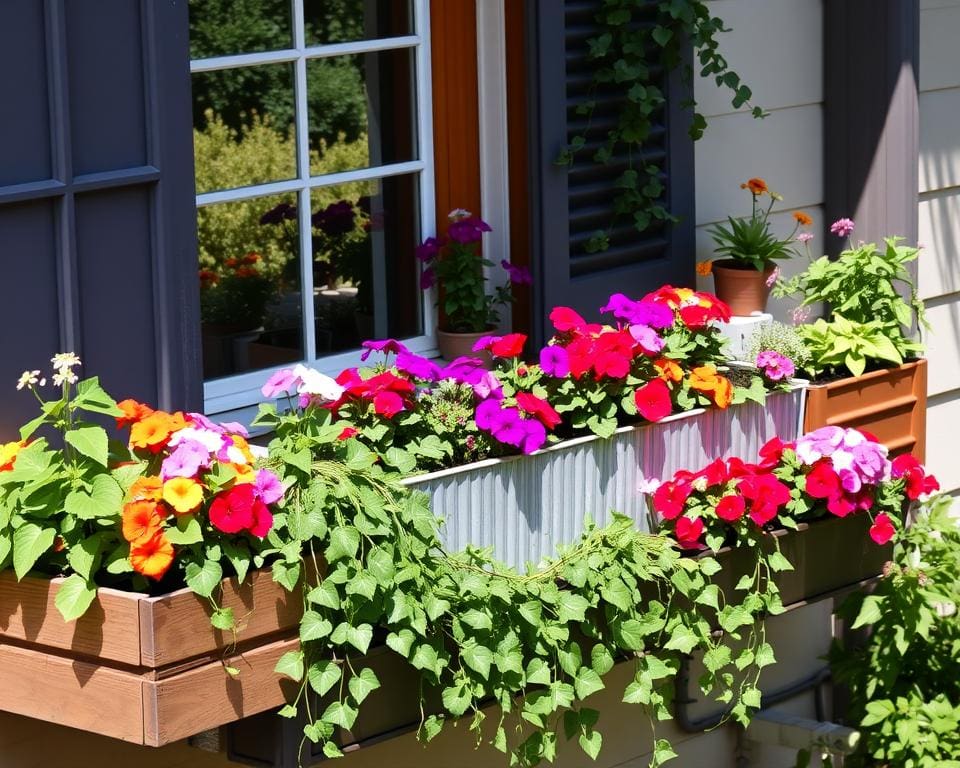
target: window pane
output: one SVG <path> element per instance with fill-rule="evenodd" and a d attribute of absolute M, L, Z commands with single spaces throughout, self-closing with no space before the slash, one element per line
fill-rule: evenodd
<path fill-rule="evenodd" d="M 265 197 L 202 207 L 198 211 L 198 221 L 204 378 L 208 379 L 278 365 L 303 359 L 299 243 L 295 195 Z"/>
<path fill-rule="evenodd" d="M 414 34 L 412 3 L 408 0 L 304 0 L 305 31 L 307 44 L 311 46 L 369 39 L 377 39 Z"/>
<path fill-rule="evenodd" d="M 358 348 L 362 340 L 373 338 L 406 338 L 422 333 L 419 275 L 414 249 L 420 238 L 419 184 L 416 174 L 376 180 L 316 189 L 312 193 L 315 300 L 318 357 L 335 352 Z"/>
<path fill-rule="evenodd" d="M 293 72 L 291 64 L 273 64 L 217 71 L 194 73 L 193 78 L 194 130 L 196 187 L 199 193 L 296 178 L 297 174 Z"/>
<path fill-rule="evenodd" d="M 312 176 L 417 159 L 413 49 L 395 50 L 311 60 L 307 62 L 311 164 Z"/>
<path fill-rule="evenodd" d="M 191 58 L 196 59 L 292 48 L 291 0 L 189 0 Z"/>

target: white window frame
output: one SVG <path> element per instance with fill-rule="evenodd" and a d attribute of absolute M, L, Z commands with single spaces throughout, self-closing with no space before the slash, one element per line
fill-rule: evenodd
<path fill-rule="evenodd" d="M 297 156 L 297 177 L 287 180 L 196 194 L 197 208 L 216 204 L 285 193 L 297 193 L 302 307 L 302 340 L 307 356 L 303 362 L 331 375 L 359 363 L 360 349 L 320 357 L 316 357 L 315 308 L 311 298 L 314 294 L 311 213 L 311 190 L 318 188 L 411 174 L 418 176 L 421 237 L 433 234 L 436 227 L 433 146 L 431 59 L 430 50 L 430 0 L 413 0 L 414 35 L 311 46 L 306 45 L 303 0 L 292 0 L 294 47 L 282 50 L 214 57 L 191 61 L 191 74 L 266 64 L 293 63 L 294 74 Z M 320 176 L 310 176 L 309 116 L 307 92 L 307 61 L 321 58 L 409 48 L 414 54 L 418 143 L 418 160 L 395 163 Z M 250 407 L 263 400 L 260 389 L 270 374 L 288 365 L 241 373 L 204 382 L 204 407 L 207 414 L 220 414 Z M 432 291 L 423 294 L 421 301 L 422 335 L 404 339 L 406 347 L 425 356 L 436 356 L 434 296 Z"/>

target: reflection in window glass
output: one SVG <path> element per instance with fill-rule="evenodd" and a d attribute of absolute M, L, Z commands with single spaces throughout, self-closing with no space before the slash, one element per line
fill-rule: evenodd
<path fill-rule="evenodd" d="M 304 0 L 304 9 L 306 40 L 309 46 L 411 35 L 414 31 L 411 0 Z"/>
<path fill-rule="evenodd" d="M 416 176 L 410 175 L 315 189 L 312 193 L 312 208 L 317 356 L 358 348 L 362 340 L 387 337 L 404 338 L 421 334 L 420 288 L 414 249 L 420 238 L 419 190 Z"/>
<path fill-rule="evenodd" d="M 307 62 L 307 84 L 310 112 L 309 121 L 312 175 L 376 166 L 417 159 L 414 70 L 413 50 L 408 49 L 392 50 L 311 60 Z"/>
<path fill-rule="evenodd" d="M 199 193 L 291 179 L 297 176 L 293 71 L 291 64 L 273 64 L 208 72 L 197 72 L 193 76 L 194 129 L 196 188 Z"/>
<path fill-rule="evenodd" d="M 295 195 L 258 198 L 207 206 L 198 209 L 198 221 L 204 378 L 209 379 L 288 363 L 303 359 L 299 245 Z"/>
<path fill-rule="evenodd" d="M 292 47 L 291 0 L 189 0 L 191 60 L 283 49 Z"/>

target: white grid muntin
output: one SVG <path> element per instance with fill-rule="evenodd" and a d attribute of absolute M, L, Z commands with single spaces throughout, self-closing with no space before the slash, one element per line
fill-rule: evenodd
<path fill-rule="evenodd" d="M 429 25 L 430 0 L 412 0 L 415 34 L 395 37 L 311 46 L 306 45 L 303 0 L 292 0 L 294 47 L 282 50 L 214 57 L 191 61 L 191 73 L 210 72 L 264 64 L 293 63 L 294 74 L 297 156 L 297 178 L 198 194 L 195 201 L 198 208 L 211 205 L 279 194 L 297 193 L 302 297 L 312 297 L 314 292 L 312 263 L 311 190 L 318 188 L 415 174 L 418 182 L 421 234 L 435 231 L 435 190 L 433 173 L 432 88 Z M 391 164 L 311 177 L 309 162 L 309 110 L 307 90 L 307 61 L 345 55 L 411 49 L 414 55 L 418 160 Z M 269 375 L 283 366 L 234 375 L 204 382 L 205 411 L 214 414 L 242 409 L 261 401 L 260 387 Z M 359 362 L 360 349 L 317 358 L 314 301 L 301 299 L 303 345 L 306 352 L 305 362 L 331 374 Z M 437 354 L 435 339 L 435 313 L 425 309 L 432 306 L 435 296 L 432 290 L 420 299 L 423 335 L 403 340 L 410 350 L 428 356 Z M 384 294 L 374 285 L 375 296 Z"/>

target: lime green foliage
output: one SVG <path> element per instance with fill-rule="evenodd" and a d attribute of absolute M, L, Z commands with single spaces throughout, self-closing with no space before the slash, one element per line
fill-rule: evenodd
<path fill-rule="evenodd" d="M 916 324 L 927 329 L 923 303 L 917 293 L 908 265 L 919 257 L 919 249 L 900 245 L 902 238 L 885 238 L 885 249 L 880 249 L 873 243 L 861 243 L 858 247 L 844 250 L 835 261 L 824 256 L 814 261 L 805 272 L 775 286 L 774 294 L 779 297 L 801 294 L 803 306 L 820 303 L 830 306 L 832 319 L 803 332 L 817 370 L 845 367 L 855 375 L 862 373 L 866 361 L 897 363 L 923 353 L 923 345 L 911 337 Z"/>
<path fill-rule="evenodd" d="M 294 136 L 276 131 L 270 121 L 255 114 L 239 131 L 229 127 L 221 118 L 208 113 L 204 129 L 194 131 L 195 158 L 197 189 L 203 191 L 234 188 L 257 183 L 287 179 L 296 175 L 296 154 Z M 296 195 L 289 194 L 208 206 L 198 209 L 198 227 L 200 267 L 219 270 L 226 260 L 254 252 L 261 254 L 264 273 L 275 277 L 283 274 L 286 266 L 300 250 L 295 223 L 284 226 L 265 226 L 260 224 L 260 217 L 281 202 L 297 205 Z M 316 175 L 333 173 L 368 165 L 368 149 L 366 136 L 348 144 L 342 136 L 330 145 L 322 144 L 321 151 L 311 153 L 311 172 Z M 312 209 L 317 210 L 344 197 L 355 199 L 371 192 L 371 183 L 356 183 L 334 187 L 321 187 L 312 193 Z"/>
<path fill-rule="evenodd" d="M 770 229 L 769 217 L 775 203 L 783 197 L 768 190 L 760 193 L 750 190 L 752 201 L 752 209 L 750 217 L 735 218 L 728 216 L 726 225 L 718 223 L 708 230 L 716 245 L 716 252 L 745 268 L 763 271 L 774 265 L 775 261 L 790 258 L 796 254 L 792 244 L 800 223 L 796 223 L 788 238 L 777 238 Z M 769 195 L 769 204 L 765 207 L 758 202 L 762 195 Z"/>
<path fill-rule="evenodd" d="M 692 44 L 701 77 L 713 77 L 717 85 L 732 92 L 732 104 L 737 109 L 749 103 L 752 93 L 720 53 L 717 36 L 726 30 L 722 20 L 712 14 L 710 4 L 701 0 L 665 0 L 653 3 L 636 0 L 603 0 L 595 17 L 603 32 L 587 40 L 589 63 L 593 76 L 589 94 L 575 109 L 584 118 L 588 128 L 573 137 L 556 162 L 571 166 L 577 154 L 593 142 L 600 142 L 591 159 L 602 167 L 626 154 L 630 159 L 628 167 L 612 184 L 613 216 L 607 227 L 594 233 L 585 247 L 588 252 L 607 250 L 611 230 L 624 220 L 639 232 L 674 219 L 665 202 L 661 167 L 643 157 L 649 141 L 660 142 L 654 127 L 664 120 L 665 97 L 661 87 L 665 75 L 679 68 L 684 81 L 692 87 L 693 69 L 682 64 L 685 47 Z M 598 103 L 607 103 L 610 92 L 626 95 L 613 128 L 594 129 L 590 127 Z M 700 139 L 707 122 L 691 98 L 688 105 L 694 108 L 690 132 L 693 139 Z M 765 116 L 758 106 L 751 109 L 754 117 Z"/>
<path fill-rule="evenodd" d="M 849 687 L 851 722 L 860 724 L 862 739 L 860 752 L 844 764 L 854 766 L 882 765 L 927 768 L 960 766 L 960 621 L 957 611 L 960 600 L 960 530 L 950 512 L 951 499 L 939 496 L 922 509 L 916 523 L 900 534 L 894 561 L 887 566 L 884 576 L 872 594 L 856 594 L 843 606 L 842 615 L 856 628 L 870 629 L 866 643 L 847 648 L 837 643 L 830 654 L 836 678 Z"/>
<path fill-rule="evenodd" d="M 798 370 L 807 370 L 810 362 L 810 353 L 806 346 L 803 336 L 798 328 L 774 321 L 760 327 L 749 340 L 747 352 L 747 360 L 753 362 L 762 351 L 774 351 L 788 358 L 793 361 Z"/>
<path fill-rule="evenodd" d="M 756 674 L 774 661 L 772 648 L 763 640 L 759 614 L 780 608 L 767 564 L 739 584 L 741 592 L 724 596 L 709 578 L 721 569 L 715 558 L 683 558 L 666 537 L 637 532 L 632 521 L 619 516 L 605 529 L 589 525 L 581 540 L 535 570 L 520 574 L 493 561 L 488 550 L 470 549 L 452 556 L 442 550 L 426 496 L 406 492 L 383 472 L 375 454 L 355 440 L 338 441 L 341 428 L 325 409 L 309 409 L 305 416 L 279 415 L 273 406 L 262 406 L 258 422 L 277 434 L 270 446 L 271 460 L 291 490 L 268 538 L 275 556 L 274 578 L 290 589 L 305 576 L 301 648 L 282 657 L 276 670 L 300 682 L 299 695 L 280 714 L 293 718 L 312 692 L 327 699 L 324 710 L 309 710 L 303 737 L 320 744 L 327 756 L 338 756 L 334 729 L 352 727 L 366 698 L 391 695 L 364 660 L 377 628 L 384 632 L 386 645 L 421 671 L 422 694 L 438 690 L 443 712 L 423 717 L 419 733 L 424 742 L 435 738 L 449 719 L 464 717 L 479 742 L 487 738 L 517 766 L 555 759 L 561 735 L 595 758 L 602 746 L 602 714 L 591 705 L 591 697 L 608 686 L 605 678 L 618 660 L 626 660 L 634 671 L 621 696 L 625 702 L 640 705 L 651 723 L 669 717 L 675 677 L 683 655 L 702 652 L 706 671 L 700 687 L 731 706 L 731 716 L 743 723 L 760 701 Z M 652 764 L 657 766 L 674 754 L 661 739 Z M 301 552 L 308 563 L 325 563 L 325 569 L 304 569 Z M 729 639 L 746 639 L 746 648 L 733 649 Z M 491 729 L 481 729 L 490 712 L 497 720 Z M 726 630 L 719 638 L 711 632 L 712 625 Z"/>

